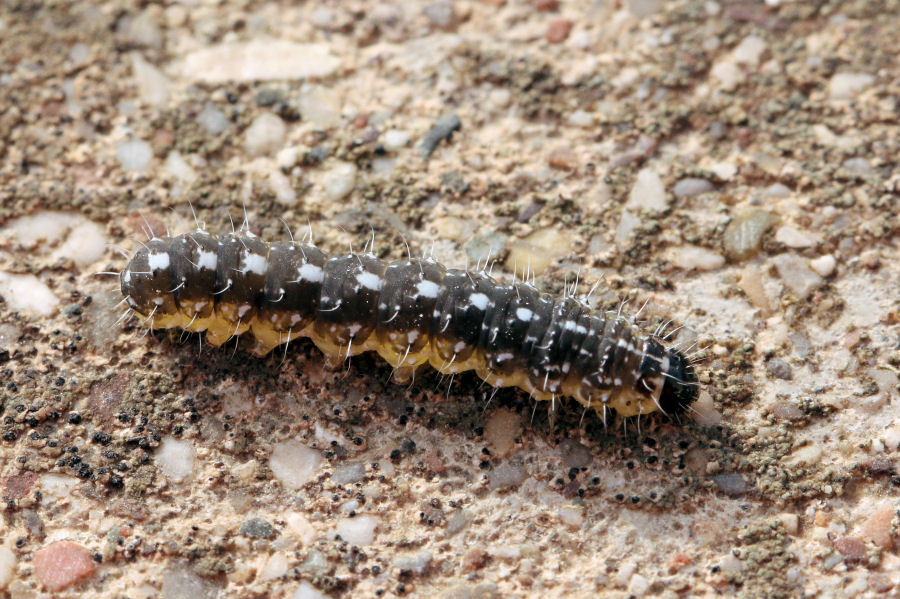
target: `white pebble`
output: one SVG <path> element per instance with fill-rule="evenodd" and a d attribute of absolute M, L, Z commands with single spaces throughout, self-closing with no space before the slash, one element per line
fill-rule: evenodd
<path fill-rule="evenodd" d="M 842 168 L 859 175 L 870 175 L 873 171 L 868 160 L 864 158 L 859 157 L 857 158 L 852 158 L 845 160 L 842 164 Z"/>
<path fill-rule="evenodd" d="M 628 210 L 623 211 L 616 229 L 615 236 L 616 244 L 623 245 L 629 242 L 632 232 L 641 224 L 641 219 Z"/>
<path fill-rule="evenodd" d="M 728 180 L 735 176 L 737 172 L 737 167 L 734 163 L 728 162 L 719 162 L 711 166 L 710 170 L 716 174 L 720 178 L 724 180 Z"/>
<path fill-rule="evenodd" d="M 635 210 L 646 210 L 655 212 L 664 211 L 667 205 L 665 189 L 660 177 L 655 171 L 650 168 L 645 168 L 638 172 L 626 206 Z"/>
<path fill-rule="evenodd" d="M 684 178 L 677 182 L 673 189 L 674 195 L 678 198 L 689 198 L 713 191 L 715 187 L 710 181 L 700 178 Z"/>
<path fill-rule="evenodd" d="M 299 99 L 299 106 L 301 115 L 304 121 L 311 123 L 319 130 L 329 129 L 336 126 L 340 123 L 341 109 L 340 99 L 337 92 L 328 88 L 317 86 L 304 85 L 301 89 Z"/>
<path fill-rule="evenodd" d="M 155 460 L 168 480 L 177 483 L 188 480 L 192 477 L 196 452 L 189 441 L 176 439 L 170 436 L 165 436 L 155 454 Z"/>
<path fill-rule="evenodd" d="M 588 128 L 594 125 L 594 118 L 593 114 L 583 110 L 577 110 L 568 117 L 568 123 L 573 126 Z"/>
<path fill-rule="evenodd" d="M 896 451 L 900 445 L 900 426 L 892 426 L 884 431 L 884 443 L 887 449 L 891 451 Z"/>
<path fill-rule="evenodd" d="M 720 82 L 725 89 L 730 89 L 736 85 L 744 76 L 739 67 L 731 59 L 724 59 L 714 64 L 710 71 L 711 75 Z"/>
<path fill-rule="evenodd" d="M 161 106 L 165 104 L 169 97 L 171 86 L 170 80 L 157 68 L 146 60 L 137 52 L 131 52 L 132 66 L 141 101 L 148 105 Z"/>
<path fill-rule="evenodd" d="M 811 260 L 809 264 L 813 271 L 822 277 L 825 278 L 829 277 L 834 271 L 836 267 L 836 259 L 830 254 L 827 254 Z"/>
<path fill-rule="evenodd" d="M 16 559 L 14 553 L 6 547 L 0 547 L 0 589 L 5 589 L 11 581 L 13 577 L 16 565 Z"/>
<path fill-rule="evenodd" d="M 290 513 L 285 519 L 287 530 L 297 537 L 303 545 L 310 545 L 315 538 L 315 530 L 307 518 L 301 514 L 297 513 Z"/>
<path fill-rule="evenodd" d="M 806 260 L 793 254 L 780 254 L 772 259 L 781 278 L 790 291 L 800 299 L 807 297 L 809 293 L 823 282 L 822 278 L 808 266 Z"/>
<path fill-rule="evenodd" d="M 272 113 L 264 112 L 258 116 L 246 130 L 244 136 L 244 148 L 251 156 L 259 156 L 275 152 L 282 146 L 286 132 L 286 127 L 282 119 Z"/>
<path fill-rule="evenodd" d="M 395 129 L 387 130 L 382 137 L 382 142 L 386 149 L 393 151 L 395 151 L 404 147 L 409 143 L 410 135 L 408 131 Z"/>
<path fill-rule="evenodd" d="M 334 22 L 335 18 L 334 12 L 324 6 L 320 6 L 314 10 L 310 16 L 310 21 L 316 26 L 322 28 L 330 26 Z"/>
<path fill-rule="evenodd" d="M 328 598 L 309 583 L 303 580 L 291 598 L 292 599 L 326 599 Z"/>
<path fill-rule="evenodd" d="M 107 240 L 104 228 L 88 220 L 84 221 L 72 228 L 63 244 L 54 251 L 51 256 L 53 260 L 64 258 L 71 259 L 79 267 L 84 267 L 94 263 L 101 259 L 105 253 Z"/>
<path fill-rule="evenodd" d="M 269 185 L 275 195 L 275 198 L 278 203 L 287 206 L 295 205 L 297 200 L 297 195 L 291 184 L 290 179 L 278 170 L 273 170 L 269 175 Z"/>
<path fill-rule="evenodd" d="M 808 248 L 815 244 L 815 239 L 805 232 L 790 226 L 786 225 L 780 227 L 776 232 L 775 239 L 777 242 L 796 249 Z"/>
<path fill-rule="evenodd" d="M 791 189 L 780 183 L 775 183 L 763 189 L 762 194 L 764 197 L 779 198 L 786 198 L 791 196 Z"/>
<path fill-rule="evenodd" d="M 61 474 L 51 473 L 41 474 L 41 483 L 42 503 L 53 503 L 63 498 L 70 496 L 73 489 L 82 481 L 75 477 Z"/>
<path fill-rule="evenodd" d="M 650 587 L 650 581 L 645 577 L 636 573 L 631 578 L 628 585 L 628 592 L 630 596 L 640 597 L 644 595 Z"/>
<path fill-rule="evenodd" d="M 148 12 L 144 12 L 132 18 L 124 18 L 120 20 L 117 26 L 117 34 L 119 38 L 135 45 L 146 47 L 159 48 L 162 44 L 162 34 L 158 25 L 152 15 Z"/>
<path fill-rule="evenodd" d="M 179 181 L 185 183 L 191 183 L 197 179 L 197 173 L 187 162 L 178 151 L 172 151 L 167 157 L 164 165 L 167 173 Z"/>
<path fill-rule="evenodd" d="M 378 518 L 374 516 L 355 516 L 357 517 L 343 519 L 337 524 L 336 533 L 345 541 L 354 545 L 370 545 L 374 540 L 375 534 L 375 530 L 379 522 Z"/>
<path fill-rule="evenodd" d="M 178 65 L 181 74 L 189 80 L 219 83 L 230 81 L 297 80 L 326 76 L 334 72 L 340 65 L 340 59 L 331 53 L 329 45 L 323 44 L 306 44 L 266 38 L 244 42 L 228 42 L 196 50 L 187 55 Z"/>
<path fill-rule="evenodd" d="M 766 48 L 766 44 L 764 40 L 756 36 L 751 35 L 743 39 L 739 45 L 734 49 L 733 54 L 734 60 L 738 63 L 754 67 L 758 65 L 760 57 Z"/>
<path fill-rule="evenodd" d="M 0 295 L 5 298 L 7 309 L 12 312 L 20 312 L 24 314 L 46 316 L 51 315 L 58 305 L 59 301 L 50 289 L 34 275 L 22 275 L 0 272 Z"/>
<path fill-rule="evenodd" d="M 674 265 L 686 270 L 713 270 L 719 268 L 724 265 L 725 261 L 724 256 L 705 248 L 688 244 L 680 246 L 675 246 L 667 249 L 665 253 L 666 259 Z"/>
<path fill-rule="evenodd" d="M 261 581 L 265 581 L 279 578 L 285 575 L 288 569 L 288 561 L 286 556 L 282 553 L 276 553 L 270 556 L 259 572 L 258 579 Z"/>
<path fill-rule="evenodd" d="M 225 115 L 212 103 L 207 103 L 197 117 L 197 121 L 200 126 L 212 135 L 217 135 L 223 132 L 228 125 L 228 121 Z"/>
<path fill-rule="evenodd" d="M 276 163 L 279 168 L 286 171 L 289 170 L 295 166 L 299 157 L 299 148 L 295 146 L 291 146 L 281 149 L 276 156 Z"/>
<path fill-rule="evenodd" d="M 120 162 L 121 166 L 125 171 L 136 172 L 146 171 L 149 167 L 153 156 L 151 146 L 140 138 L 121 142 L 117 145 L 116 154 Z"/>
<path fill-rule="evenodd" d="M 872 84 L 875 80 L 873 76 L 865 73 L 839 73 L 832 76 L 829 82 L 829 97 L 834 100 L 847 100 L 855 98 L 860 92 Z"/>
<path fill-rule="evenodd" d="M 287 488 L 293 490 L 301 488 L 315 473 L 322 461 L 321 453 L 308 447 L 297 441 L 288 441 L 276 444 L 269 459 L 269 466 L 274 476 Z"/>
<path fill-rule="evenodd" d="M 325 173 L 323 177 L 322 182 L 326 196 L 331 200 L 340 200 L 346 197 L 354 189 L 357 170 L 355 164 L 344 162 L 340 162 L 332 166 L 330 170 Z"/>
<path fill-rule="evenodd" d="M 511 94 L 509 90 L 502 88 L 496 88 L 489 92 L 487 100 L 494 108 L 500 109 L 505 108 L 510 104 L 511 98 Z"/>

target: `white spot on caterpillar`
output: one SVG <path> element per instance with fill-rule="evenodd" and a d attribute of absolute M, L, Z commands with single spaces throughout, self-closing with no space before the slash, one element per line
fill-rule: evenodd
<path fill-rule="evenodd" d="M 262 275 L 266 274 L 266 257 L 261 255 L 252 253 L 247 253 L 242 258 L 241 267 L 240 271 L 244 273 L 251 272 L 255 274 Z"/>
<path fill-rule="evenodd" d="M 576 322 L 572 321 L 566 321 L 564 325 L 564 329 L 570 331 L 575 329 L 577 325 Z"/>
<path fill-rule="evenodd" d="M 487 307 L 489 300 L 488 296 L 483 293 L 473 293 L 469 298 L 470 304 L 474 306 L 480 310 L 484 311 Z"/>
<path fill-rule="evenodd" d="M 348 327 L 348 331 L 351 337 L 354 337 L 362 328 L 363 327 L 359 324 L 353 324 Z"/>
<path fill-rule="evenodd" d="M 454 353 L 459 353 L 468 347 L 464 341 L 460 341 L 455 344 L 454 349 Z"/>
<path fill-rule="evenodd" d="M 324 272 L 321 267 L 308 263 L 306 263 L 298 269 L 298 275 L 300 279 L 312 282 L 321 282 L 324 277 Z"/>
<path fill-rule="evenodd" d="M 169 269 L 170 263 L 170 259 L 168 253 L 164 252 L 157 253 L 149 253 L 147 258 L 149 269 L 152 271 Z"/>
<path fill-rule="evenodd" d="M 210 270 L 216 270 L 217 264 L 217 257 L 216 252 L 199 250 L 197 257 L 197 266 L 199 269 Z"/>
<path fill-rule="evenodd" d="M 410 331 L 407 335 L 408 341 L 411 345 L 413 343 L 419 338 L 420 334 L 418 331 Z"/>
<path fill-rule="evenodd" d="M 515 355 L 509 352 L 505 352 L 497 355 L 496 361 L 499 363 L 499 362 L 503 362 L 513 358 L 514 356 Z"/>
<path fill-rule="evenodd" d="M 131 279 L 131 273 L 130 269 L 126 269 L 124 273 L 123 279 L 124 283 L 130 283 Z"/>
<path fill-rule="evenodd" d="M 359 273 L 356 278 L 359 283 L 364 287 L 373 291 L 380 291 L 383 285 L 383 281 L 376 274 L 368 272 Z"/>
<path fill-rule="evenodd" d="M 519 307 L 516 311 L 516 315 L 518 319 L 524 322 L 530 321 L 533 315 L 532 310 L 523 307 Z"/>
<path fill-rule="evenodd" d="M 418 283 L 416 288 L 419 295 L 429 298 L 434 298 L 438 297 L 441 287 L 433 281 L 423 280 Z"/>
<path fill-rule="evenodd" d="M 242 319 L 251 308 L 252 306 L 248 304 L 243 304 L 245 305 L 240 306 L 237 311 L 238 317 Z"/>

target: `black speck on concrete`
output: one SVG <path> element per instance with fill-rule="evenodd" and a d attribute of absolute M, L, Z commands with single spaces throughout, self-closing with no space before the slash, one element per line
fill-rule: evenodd
<path fill-rule="evenodd" d="M 426 159 L 430 156 L 442 140 L 449 140 L 453 132 L 461 129 L 461 118 L 456 114 L 449 114 L 440 117 L 435 123 L 433 127 L 424 135 L 420 143 L 419 151 L 421 156 Z"/>
<path fill-rule="evenodd" d="M 265 520 L 257 517 L 258 518 L 251 518 L 243 522 L 238 533 L 248 538 L 272 540 L 278 536 L 278 532 Z"/>

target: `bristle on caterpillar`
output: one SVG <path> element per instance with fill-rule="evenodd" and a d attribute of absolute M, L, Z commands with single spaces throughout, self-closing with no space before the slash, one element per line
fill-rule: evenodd
<path fill-rule="evenodd" d="M 446 375 L 474 369 L 480 378 L 495 387 L 517 386 L 541 401 L 568 395 L 605 416 L 609 409 L 627 417 L 660 411 L 671 416 L 682 412 L 696 399 L 698 383 L 690 362 L 680 350 L 667 346 L 660 334 L 643 335 L 633 322 L 614 312 L 598 312 L 568 293 L 559 298 L 540 292 L 528 282 L 502 284 L 483 271 L 447 268 L 430 258 L 384 261 L 367 252 L 329 256 L 312 244 L 291 241 L 268 243 L 243 230 L 215 237 L 202 230 L 174 237 L 152 238 L 137 251 L 120 275 L 121 290 L 130 308 L 145 319 L 151 328 L 175 328 L 205 333 L 207 342 L 215 347 L 249 331 L 255 338 L 251 352 L 260 357 L 298 337 L 308 337 L 331 359 L 345 359 L 362 352 L 375 351 L 394 367 L 397 380 L 406 380 L 425 362 Z"/>

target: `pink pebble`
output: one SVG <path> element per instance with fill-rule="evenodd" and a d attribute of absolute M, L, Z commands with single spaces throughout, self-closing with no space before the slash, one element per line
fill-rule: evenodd
<path fill-rule="evenodd" d="M 90 552 L 78 544 L 68 541 L 57 541 L 34 553 L 33 562 L 35 574 L 42 584 L 50 591 L 62 590 L 76 582 L 91 575 L 95 568 Z"/>

